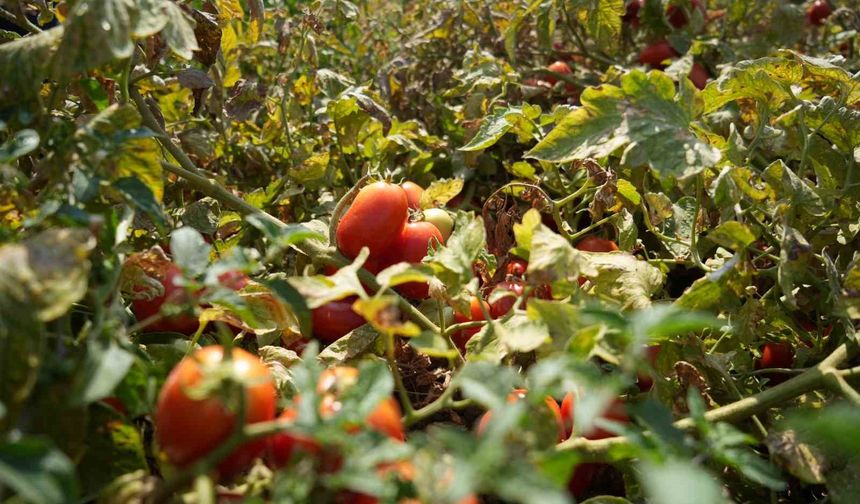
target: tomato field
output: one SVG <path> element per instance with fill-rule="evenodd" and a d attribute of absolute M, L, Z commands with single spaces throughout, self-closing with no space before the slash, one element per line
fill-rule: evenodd
<path fill-rule="evenodd" d="M 0 503 L 247 503 L 549 504 L 857 503 L 860 499 L 860 6 L 857 0 L 0 0 Z"/>

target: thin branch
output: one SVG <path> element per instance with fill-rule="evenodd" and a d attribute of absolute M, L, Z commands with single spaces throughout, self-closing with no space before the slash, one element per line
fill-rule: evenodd
<path fill-rule="evenodd" d="M 763 412 L 772 407 L 782 404 L 823 384 L 828 374 L 849 357 L 849 349 L 847 344 L 843 343 L 815 367 L 810 368 L 802 374 L 764 391 L 724 406 L 705 412 L 705 419 L 710 422 L 726 422 L 733 423 Z M 598 440 L 588 440 L 584 438 L 573 438 L 556 445 L 557 450 L 575 450 L 583 457 L 584 461 L 601 461 L 606 460 L 610 452 L 622 453 L 617 448 L 630 445 L 631 441 L 627 437 L 619 436 Z M 674 427 L 683 430 L 692 430 L 695 426 L 695 419 L 685 418 L 675 422 Z M 860 373 L 860 368 L 839 372 L 840 376 L 847 371 L 854 375 Z"/>

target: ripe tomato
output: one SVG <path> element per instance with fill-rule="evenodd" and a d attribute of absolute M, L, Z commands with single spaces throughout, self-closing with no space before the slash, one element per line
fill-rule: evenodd
<path fill-rule="evenodd" d="M 503 281 L 496 285 L 493 291 L 508 291 L 514 295 L 507 295 L 492 302 L 490 311 L 492 318 L 500 318 L 512 310 L 518 299 L 523 294 L 524 288 L 524 284 L 519 280 L 514 279 Z"/>
<path fill-rule="evenodd" d="M 640 20 L 639 19 L 639 13 L 641 9 L 644 5 L 644 0 L 633 0 L 626 4 L 626 10 L 624 15 L 622 18 L 622 22 L 628 24 L 633 28 L 638 28 Z"/>
<path fill-rule="evenodd" d="M 677 5 L 672 5 L 667 9 L 666 14 L 668 20 L 671 25 L 676 28 L 681 28 L 689 23 L 689 21 L 684 8 Z M 698 0 L 691 0 L 689 3 L 689 9 L 691 13 L 697 9 L 704 11 L 704 9 Z"/>
<path fill-rule="evenodd" d="M 619 249 L 616 243 L 607 239 L 600 238 L 594 235 L 591 235 L 584 238 L 576 244 L 576 248 L 583 251 L 592 252 L 609 252 L 618 251 Z"/>
<path fill-rule="evenodd" d="M 194 296 L 180 283 L 183 276 L 182 272 L 178 265 L 171 262 L 160 281 L 165 292 L 160 296 L 150 299 L 135 299 L 132 303 L 132 311 L 139 322 L 159 314 L 163 305 L 171 305 L 188 307 L 194 303 Z M 157 332 L 175 332 L 188 335 L 192 334 L 198 329 L 199 323 L 197 317 L 190 313 L 182 313 L 170 316 L 163 317 L 146 327 L 146 331 Z"/>
<path fill-rule="evenodd" d="M 266 449 L 265 459 L 268 465 L 273 468 L 279 468 L 287 466 L 294 458 L 300 454 L 304 456 L 317 456 L 321 451 L 321 446 L 313 438 L 294 432 L 288 430 L 270 437 Z M 295 408 L 287 407 L 278 418 L 280 420 L 294 421 L 298 414 Z"/>
<path fill-rule="evenodd" d="M 829 17 L 832 11 L 829 1 L 825 0 L 816 0 L 811 3 L 807 9 L 807 21 L 810 25 L 817 26 L 821 26 L 826 18 Z"/>
<path fill-rule="evenodd" d="M 400 262 L 419 263 L 428 254 L 428 248 L 444 241 L 442 235 L 437 227 L 428 222 L 416 222 L 407 224 L 391 246 L 391 250 L 387 257 L 392 264 Z M 398 286 L 395 289 L 407 298 L 419 300 L 428 297 L 428 284 L 421 282 L 409 282 Z"/>
<path fill-rule="evenodd" d="M 561 410 L 556 400 L 548 396 L 544 399 L 547 406 L 552 414 L 558 429 L 558 433 L 557 442 L 565 441 L 565 430 Z M 477 435 L 482 435 L 492 418 L 492 410 L 485 413 L 479 420 L 476 430 Z M 527 389 L 516 389 L 507 396 L 507 402 L 512 403 L 516 402 L 525 398 L 527 393 Z"/>
<path fill-rule="evenodd" d="M 566 62 L 558 60 L 554 62 L 547 67 L 547 70 L 559 74 L 563 74 L 567 75 L 572 73 L 570 66 Z M 552 75 L 546 75 L 544 80 L 554 86 L 559 80 L 556 76 Z"/>
<path fill-rule="evenodd" d="M 408 199 L 406 193 L 400 186 L 384 182 L 376 182 L 361 189 L 350 207 L 344 214 L 337 226 L 336 233 L 337 245 L 346 256 L 352 258 L 357 256 L 363 246 L 370 248 L 371 257 L 383 257 L 391 245 L 403 230 L 408 218 Z"/>
<path fill-rule="evenodd" d="M 317 386 L 318 393 L 324 397 L 321 405 L 322 415 L 333 415 L 340 411 L 341 407 L 338 397 L 342 391 L 357 384 L 360 371 L 355 367 L 340 366 L 327 369 L 321 373 Z M 394 398 L 389 397 L 378 404 L 374 411 L 368 416 L 366 420 L 369 427 L 396 440 L 405 441 L 405 433 L 401 418 L 402 414 L 398 403 Z"/>
<path fill-rule="evenodd" d="M 216 389 L 207 397 L 198 399 L 187 396 L 188 390 L 207 378 L 208 370 L 222 362 L 224 349 L 220 346 L 209 346 L 196 351 L 193 355 L 182 360 L 170 373 L 160 393 L 155 415 L 156 437 L 171 463 L 179 467 L 187 467 L 210 452 L 231 435 L 235 427 L 236 418 Z M 275 417 L 276 390 L 269 370 L 257 357 L 236 347 L 232 352 L 231 368 L 233 377 L 244 384 L 245 406 L 245 423 L 249 424 L 271 420 Z M 226 457 L 218 466 L 219 476 L 228 478 L 242 471 L 264 450 L 266 442 L 262 440 L 247 443 Z"/>
<path fill-rule="evenodd" d="M 676 50 L 665 40 L 660 40 L 647 46 L 640 52 L 639 59 L 640 63 L 655 68 L 661 69 L 665 68 L 664 61 L 679 56 Z"/>
<path fill-rule="evenodd" d="M 311 311 L 313 334 L 317 339 L 326 344 L 330 344 L 351 331 L 366 323 L 365 318 L 353 310 L 352 306 L 356 299 L 355 295 L 342 300 L 332 301 Z"/>
<path fill-rule="evenodd" d="M 568 393 L 563 399 L 560 407 L 563 423 L 568 436 L 575 434 L 591 440 L 597 440 L 616 436 L 615 434 L 599 427 L 594 426 L 587 432 L 577 432 L 574 423 L 574 397 L 572 393 Z M 601 418 L 618 423 L 629 423 L 630 419 L 626 412 L 626 408 L 623 402 L 620 398 L 616 398 L 601 415 Z"/>
<path fill-rule="evenodd" d="M 401 185 L 407 196 L 408 208 L 415 210 L 420 210 L 420 200 L 424 190 L 422 187 L 415 183 L 410 181 L 405 181 Z"/>
<path fill-rule="evenodd" d="M 450 236 L 453 230 L 454 224 L 452 217 L 447 211 L 439 208 L 432 208 L 423 210 L 424 220 L 434 225 L 439 231 L 443 239 L 442 243 L 445 243 Z"/>
<path fill-rule="evenodd" d="M 487 302 L 475 297 L 471 299 L 470 308 L 470 314 L 466 315 L 455 311 L 454 318 L 455 323 L 463 323 L 473 321 L 481 321 L 485 320 L 484 314 L 484 310 L 490 314 L 491 308 Z M 470 338 L 480 331 L 480 327 L 475 327 L 462 330 L 452 334 L 452 339 L 461 352 L 465 352 L 465 347 Z"/>
<path fill-rule="evenodd" d="M 649 391 L 653 386 L 654 380 L 650 373 L 640 372 L 637 376 L 637 384 L 640 391 L 645 392 Z M 645 348 L 645 355 L 651 366 L 654 366 L 661 351 L 661 345 L 653 345 Z"/>
<path fill-rule="evenodd" d="M 578 464 L 574 469 L 568 481 L 568 491 L 577 499 L 581 498 L 591 486 L 597 470 L 599 468 L 599 464 L 591 463 L 585 463 L 581 464 Z"/>
<path fill-rule="evenodd" d="M 528 266 L 528 261 L 518 258 L 514 257 L 509 260 L 505 266 L 506 275 L 510 275 L 518 278 L 522 278 L 525 276 Z"/>
<path fill-rule="evenodd" d="M 287 466 L 298 453 L 306 455 L 322 457 L 321 463 L 323 472 L 336 472 L 343 465 L 341 455 L 332 452 L 309 437 L 287 430 L 268 438 L 266 460 L 270 467 L 278 468 Z M 343 366 L 328 369 L 321 373 L 317 386 L 317 391 L 322 397 L 320 412 L 324 418 L 332 417 L 340 411 L 342 406 L 338 398 L 343 391 L 357 383 L 359 372 L 356 368 Z M 367 427 L 398 441 L 405 441 L 405 431 L 401 418 L 402 414 L 398 402 L 392 397 L 388 397 L 379 403 L 366 419 Z M 280 418 L 292 421 L 297 415 L 295 407 L 291 406 L 284 410 Z M 348 426 L 349 432 L 357 432 L 361 426 Z"/>
<path fill-rule="evenodd" d="M 710 75 L 708 71 L 704 66 L 697 62 L 695 62 L 692 67 L 688 77 L 698 89 L 702 90 L 706 86 L 709 79 L 710 79 Z"/>
<path fill-rule="evenodd" d="M 816 325 L 812 322 L 808 320 L 801 320 L 798 324 L 801 328 L 809 332 L 813 333 L 817 333 L 818 329 Z M 833 324 L 827 324 L 822 328 L 821 333 L 822 336 L 825 337 L 829 336 L 832 332 L 833 328 Z M 809 343 L 807 346 L 811 346 Z"/>
<path fill-rule="evenodd" d="M 791 368 L 794 363 L 795 352 L 791 344 L 784 342 L 768 342 L 763 345 L 761 349 L 761 357 L 755 361 L 755 369 L 786 368 Z M 770 384 L 776 385 L 785 381 L 790 377 L 788 375 L 773 373 L 763 375 L 769 379 Z"/>

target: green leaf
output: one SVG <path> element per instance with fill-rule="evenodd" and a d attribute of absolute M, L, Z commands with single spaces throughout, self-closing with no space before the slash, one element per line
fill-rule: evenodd
<path fill-rule="evenodd" d="M 644 261 L 640 261 L 630 254 L 622 252 L 600 253 L 582 252 L 585 263 L 591 267 L 582 273 L 589 279 L 594 286 L 591 290 L 596 294 L 608 297 L 617 301 L 627 308 L 643 308 L 650 305 L 652 296 L 658 292 L 665 280 L 665 276 L 662 271 Z"/>
<path fill-rule="evenodd" d="M 89 254 L 95 245 L 95 241 L 88 231 L 83 229 L 53 229 L 43 232 L 19 244 L 8 244 L 0 247 L 0 295 L 25 305 L 36 311 L 39 321 L 52 321 L 67 312 L 70 307 L 84 296 L 87 290 L 90 267 Z"/>
<path fill-rule="evenodd" d="M 265 284 L 278 298 L 289 306 L 291 311 L 298 320 L 301 333 L 306 336 L 310 336 L 311 332 L 311 313 L 304 296 L 288 282 L 280 279 L 274 279 L 266 282 Z"/>
<path fill-rule="evenodd" d="M 129 204 L 142 210 L 151 217 L 154 223 L 161 229 L 165 229 L 167 224 L 165 215 L 160 204 L 156 200 L 150 188 L 137 178 L 133 177 L 124 177 L 114 182 L 113 186 L 125 197 Z"/>
<path fill-rule="evenodd" d="M 171 235 L 170 245 L 172 254 L 174 260 L 184 271 L 189 277 L 195 277 L 203 273 L 209 264 L 209 258 L 211 250 L 211 246 L 207 243 L 199 232 L 191 227 L 185 226 L 174 231 Z"/>
<path fill-rule="evenodd" d="M 721 487 L 716 480 L 704 470 L 696 465 L 684 460 L 671 460 L 663 464 L 647 463 L 641 464 L 642 482 L 650 503 L 657 504 L 724 504 L 728 502 L 722 495 Z"/>
<path fill-rule="evenodd" d="M 425 209 L 444 206 L 452 199 L 462 192 L 464 182 L 463 179 L 456 178 L 451 180 L 442 179 L 433 181 L 423 192 L 420 199 L 420 208 Z"/>
<path fill-rule="evenodd" d="M 506 350 L 506 354 L 531 352 L 539 347 L 549 340 L 549 332 L 547 326 L 539 320 L 533 320 L 521 315 L 515 315 L 496 327 L 497 336 L 499 341 Z"/>
<path fill-rule="evenodd" d="M 73 4 L 63 25 L 64 31 L 59 51 L 53 61 L 52 75 L 55 80 L 64 81 L 75 75 L 117 60 L 122 60 L 130 57 L 134 48 L 132 37 L 132 19 L 134 3 L 129 0 L 88 0 Z"/>
<path fill-rule="evenodd" d="M 588 158 L 601 158 L 614 154 L 624 148 L 623 162 L 629 166 L 647 165 L 664 176 L 688 176 L 714 165 L 721 159 L 719 150 L 698 139 L 690 125 L 695 118 L 690 97 L 676 96 L 673 80 L 657 70 L 647 74 L 636 69 L 621 77 L 621 87 L 605 84 L 598 88 L 586 88 L 581 97 L 583 106 L 573 110 L 525 156 L 537 159 L 559 163 Z"/>
<path fill-rule="evenodd" d="M 511 63 L 516 63 L 516 51 L 517 35 L 522 25 L 523 21 L 539 7 L 545 3 L 545 0 L 532 0 L 526 9 L 521 10 L 517 10 L 516 14 L 503 35 L 504 39 L 504 44 L 506 52 Z"/>
<path fill-rule="evenodd" d="M 81 385 L 77 394 L 78 402 L 89 403 L 109 396 L 126 375 L 134 362 L 134 355 L 116 345 L 113 341 L 106 345 L 89 339 L 87 346 L 87 351 L 82 377 Z"/>
<path fill-rule="evenodd" d="M 40 142 L 39 134 L 35 131 L 30 129 L 25 129 L 17 132 L 10 138 L 0 146 L 0 163 L 9 163 L 31 152 L 37 148 Z"/>
<path fill-rule="evenodd" d="M 0 75 L 4 76 L 0 81 L 0 108 L 5 108 L 11 106 L 19 106 L 36 97 L 42 83 L 48 74 L 48 66 L 63 34 L 63 29 L 60 27 L 46 30 L 38 34 L 20 38 L 0 45 Z"/>
<path fill-rule="evenodd" d="M 123 475 L 148 468 L 140 431 L 132 423 L 125 423 L 119 413 L 104 405 L 98 404 L 90 408 L 90 416 L 86 441 L 88 449 L 77 466 L 83 492 L 90 495 L 101 492 L 105 486 L 115 479 Z"/>
<path fill-rule="evenodd" d="M 576 18 L 584 27 L 589 39 L 594 40 L 600 50 L 613 54 L 617 49 L 622 27 L 622 18 L 626 10 L 624 0 L 575 0 L 572 4 Z"/>
<path fill-rule="evenodd" d="M 77 503 L 77 484 L 75 480 L 74 467 L 66 455 L 54 448 L 44 439 L 29 438 L 18 441 L 0 444 L 0 482 L 19 494 L 25 500 L 36 503 L 53 504 Z"/>
<path fill-rule="evenodd" d="M 353 330 L 329 345 L 321 351 L 318 357 L 321 362 L 328 366 L 342 364 L 348 364 L 372 350 L 380 335 L 378 331 L 369 324 L 365 324 Z M 408 341 L 411 343 L 415 340 L 413 338 Z"/>
<path fill-rule="evenodd" d="M 527 141 L 536 129 L 524 109 L 527 105 L 495 109 L 489 116 L 485 117 L 476 135 L 465 145 L 458 150 L 465 151 L 476 151 L 485 149 L 497 143 L 505 133 L 515 128 L 519 130 L 521 139 Z"/>
<path fill-rule="evenodd" d="M 756 238 L 752 231 L 746 225 L 736 221 L 728 221 L 721 224 L 709 233 L 708 238 L 719 245 L 735 251 L 743 250 L 751 245 L 755 242 Z"/>
<path fill-rule="evenodd" d="M 169 47 L 175 54 L 184 59 L 188 60 L 192 59 L 194 51 L 200 50 L 194 32 L 194 22 L 177 4 L 168 1 L 163 4 L 168 20 L 162 34 Z"/>

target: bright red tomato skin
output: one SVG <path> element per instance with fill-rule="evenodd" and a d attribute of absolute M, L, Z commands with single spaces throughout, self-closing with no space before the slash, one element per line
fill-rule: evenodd
<path fill-rule="evenodd" d="M 161 390 L 155 415 L 156 437 L 171 463 L 179 467 L 187 467 L 213 450 L 232 433 L 236 419 L 234 413 L 228 410 L 220 398 L 216 396 L 197 400 L 188 396 L 185 391 L 199 382 L 203 377 L 205 366 L 220 363 L 223 357 L 223 348 L 219 346 L 208 346 L 195 352 L 192 356 L 184 359 L 172 370 Z M 246 399 L 245 423 L 249 424 L 271 420 L 275 417 L 276 390 L 269 370 L 257 357 L 236 347 L 232 352 L 232 360 L 235 376 L 247 382 L 244 388 Z M 244 470 L 265 449 L 266 440 L 247 443 L 232 453 L 219 464 L 218 471 L 221 478 L 229 478 Z"/>
<path fill-rule="evenodd" d="M 710 77 L 708 70 L 702 65 L 696 61 L 693 65 L 689 74 L 689 78 L 698 89 L 704 89 Z"/>
<path fill-rule="evenodd" d="M 190 306 L 194 301 L 193 296 L 180 283 L 183 275 L 181 269 L 175 264 L 171 263 L 165 272 L 164 277 L 160 280 L 164 288 L 164 294 L 151 299 L 135 299 L 132 303 L 132 310 L 139 322 L 161 313 L 162 306 L 166 303 L 179 306 Z M 186 313 L 182 313 L 173 316 L 163 317 L 146 327 L 146 331 L 155 332 L 175 332 L 188 335 L 192 334 L 200 327 L 197 317 Z"/>
<path fill-rule="evenodd" d="M 665 40 L 661 40 L 653 43 L 645 47 L 640 53 L 639 60 L 641 64 L 660 69 L 665 68 L 663 61 L 679 56 L 676 50 Z"/>
<path fill-rule="evenodd" d="M 573 471 L 568 482 L 568 490 L 575 498 L 580 499 L 588 490 L 591 486 L 596 472 L 600 464 L 588 463 L 584 463 L 576 466 Z"/>
<path fill-rule="evenodd" d="M 507 295 L 491 303 L 491 314 L 492 318 L 499 318 L 505 315 L 512 310 L 518 299 L 523 293 L 524 289 L 524 285 L 521 281 L 515 280 L 505 280 L 496 285 L 493 291 L 509 291 L 514 295 Z"/>
<path fill-rule="evenodd" d="M 567 75 L 572 73 L 570 66 L 566 62 L 558 60 L 554 62 L 547 67 L 547 70 L 559 74 L 563 74 Z M 546 75 L 544 78 L 545 81 L 552 85 L 556 84 L 560 80 L 553 75 Z"/>
<path fill-rule="evenodd" d="M 528 262 L 522 259 L 518 258 L 511 258 L 506 265 L 505 268 L 506 275 L 510 275 L 515 277 L 522 278 L 525 276 L 528 266 Z"/>
<path fill-rule="evenodd" d="M 473 321 L 481 321 L 485 320 L 484 313 L 484 309 L 489 314 L 491 310 L 491 306 L 486 302 L 476 297 L 470 301 L 470 314 L 466 315 L 455 311 L 454 318 L 455 323 L 461 323 Z M 452 334 L 452 339 L 461 352 L 465 352 L 466 343 L 476 334 L 480 331 L 480 327 L 476 327 L 462 330 Z"/>
<path fill-rule="evenodd" d="M 768 342 L 763 345 L 761 358 L 758 360 L 756 365 L 757 369 L 780 368 L 790 368 L 794 362 L 794 350 L 789 343 L 779 342 Z"/>
<path fill-rule="evenodd" d="M 290 431 L 285 431 L 269 438 L 266 450 L 265 460 L 270 467 L 276 469 L 285 467 L 300 453 L 310 456 L 318 455 L 321 451 L 320 445 L 312 438 Z M 277 419 L 282 420 L 294 421 L 297 415 L 297 411 L 291 407 L 287 407 Z"/>
<path fill-rule="evenodd" d="M 812 25 L 817 26 L 821 26 L 826 18 L 829 17 L 832 12 L 832 8 L 827 0 L 816 0 L 807 8 L 807 22 Z"/>
<path fill-rule="evenodd" d="M 407 196 L 408 208 L 415 210 L 420 210 L 420 200 L 424 190 L 422 187 L 415 183 L 410 181 L 405 181 L 401 185 Z"/>
<path fill-rule="evenodd" d="M 342 300 L 332 301 L 311 311 L 313 332 L 314 336 L 323 343 L 330 344 L 355 329 L 366 323 L 365 318 L 354 311 L 352 306 L 356 299 L 355 295 Z"/>
<path fill-rule="evenodd" d="M 344 214 L 337 226 L 336 235 L 338 247 L 348 257 L 353 258 L 357 256 L 363 246 L 367 246 L 370 250 L 371 257 L 382 257 L 402 231 L 408 219 L 408 198 L 402 187 L 385 182 L 376 182 L 361 189 L 350 207 Z"/>
<path fill-rule="evenodd" d="M 584 238 L 576 244 L 576 249 L 589 252 L 609 252 L 618 251 L 619 249 L 616 243 L 610 240 L 591 235 Z"/>
<path fill-rule="evenodd" d="M 437 227 L 428 222 L 414 222 L 406 225 L 402 232 L 391 246 L 391 253 L 387 256 L 391 265 L 399 262 L 418 263 L 427 255 L 428 248 L 444 242 L 442 235 Z M 407 298 L 419 300 L 427 297 L 429 287 L 426 283 L 418 282 L 410 282 L 397 286 L 396 290 Z"/>

